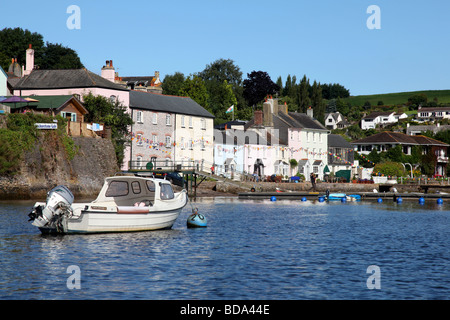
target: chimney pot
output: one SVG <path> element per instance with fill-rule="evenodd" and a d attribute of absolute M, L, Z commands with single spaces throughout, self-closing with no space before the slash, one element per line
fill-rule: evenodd
<path fill-rule="evenodd" d="M 29 44 L 29 49 L 32 49 L 32 44 Z"/>
<path fill-rule="evenodd" d="M 313 118 L 313 110 L 311 106 L 309 106 L 307 110 L 307 115 L 312 118 Z"/>

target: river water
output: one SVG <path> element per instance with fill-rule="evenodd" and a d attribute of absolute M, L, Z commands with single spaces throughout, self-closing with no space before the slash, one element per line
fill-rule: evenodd
<path fill-rule="evenodd" d="M 450 204 L 437 205 L 432 199 L 420 206 L 414 199 L 398 204 L 391 201 L 377 202 L 320 203 L 316 201 L 254 201 L 231 198 L 202 199 L 192 204 L 208 218 L 208 228 L 190 229 L 185 226 L 192 207 L 187 206 L 171 230 L 135 233 L 55 236 L 42 236 L 39 231 L 26 220 L 33 202 L 26 201 L 0 202 L 0 300 L 33 299 L 51 299 L 190 300 L 230 300 L 372 299 L 448 299 L 450 295 Z M 374 272 L 368 266 L 377 266 Z"/>

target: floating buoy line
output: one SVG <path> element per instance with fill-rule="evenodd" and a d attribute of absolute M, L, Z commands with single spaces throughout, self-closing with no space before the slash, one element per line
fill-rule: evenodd
<path fill-rule="evenodd" d="M 360 201 L 362 196 L 358 195 L 333 194 L 330 194 L 327 189 L 326 195 L 319 196 L 317 200 L 321 203 L 325 201 L 336 200 L 340 200 L 341 203 L 345 203 L 348 201 Z M 400 195 L 394 194 L 393 197 L 393 202 L 399 204 L 403 204 L 403 199 Z M 425 205 L 425 199 L 422 195 L 418 200 L 418 204 Z M 442 196 L 436 200 L 436 204 L 442 205 L 443 201 Z M 380 196 L 375 200 L 379 203 L 383 203 L 383 198 Z M 274 202 L 278 201 L 276 196 L 271 196 L 270 201 Z M 308 202 L 307 198 L 304 196 L 300 199 L 302 203 L 303 202 Z"/>

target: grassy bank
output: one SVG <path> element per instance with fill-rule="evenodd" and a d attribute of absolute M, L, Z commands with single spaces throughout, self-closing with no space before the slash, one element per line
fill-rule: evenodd
<path fill-rule="evenodd" d="M 350 102 L 352 106 L 363 106 L 367 100 L 370 102 L 372 106 L 376 106 L 380 100 L 385 105 L 392 105 L 405 104 L 411 96 L 419 94 L 425 94 L 429 101 L 434 101 L 436 98 L 438 103 L 450 103 L 450 90 L 423 90 L 425 91 L 403 92 L 383 94 L 366 95 L 352 96 L 348 98 L 342 99 L 346 102 Z"/>

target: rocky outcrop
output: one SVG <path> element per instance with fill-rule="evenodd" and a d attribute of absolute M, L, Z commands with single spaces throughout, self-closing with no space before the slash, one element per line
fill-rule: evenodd
<path fill-rule="evenodd" d="M 77 198 L 94 198 L 102 186 L 105 177 L 112 175 L 119 171 L 112 142 L 108 139 L 80 137 L 73 138 L 78 150 L 73 159 L 69 159 L 65 148 L 58 136 L 51 134 L 46 134 L 39 137 L 33 149 L 25 153 L 20 173 L 12 177 L 0 177 L 0 199 L 40 199 L 45 200 L 46 194 L 51 188 L 61 184 L 67 186 Z"/>

